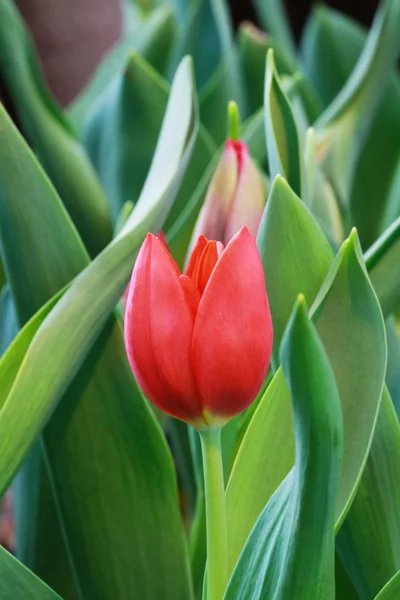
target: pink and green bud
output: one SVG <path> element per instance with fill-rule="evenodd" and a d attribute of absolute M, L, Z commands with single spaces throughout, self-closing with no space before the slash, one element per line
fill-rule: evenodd
<path fill-rule="evenodd" d="M 193 235 L 195 241 L 201 234 L 210 239 L 218 240 L 226 244 L 245 225 L 252 236 L 256 237 L 263 212 L 265 203 L 265 196 L 262 178 L 256 166 L 249 153 L 247 145 L 240 140 L 229 139 L 226 144 L 222 155 L 209 186 L 205 200 L 197 221 Z"/>

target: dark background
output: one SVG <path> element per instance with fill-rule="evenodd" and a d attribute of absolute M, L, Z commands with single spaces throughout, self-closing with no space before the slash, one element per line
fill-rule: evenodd
<path fill-rule="evenodd" d="M 378 4 L 378 0 L 332 0 L 325 3 L 369 26 L 371 23 Z M 285 4 L 293 30 L 298 38 L 311 7 L 315 2 L 312 0 L 286 0 Z M 256 13 L 252 7 L 250 0 L 229 0 L 235 24 L 243 20 L 251 20 L 257 23 Z"/>

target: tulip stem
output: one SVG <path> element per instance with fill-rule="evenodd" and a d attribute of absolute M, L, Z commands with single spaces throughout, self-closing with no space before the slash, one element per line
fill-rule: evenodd
<path fill-rule="evenodd" d="M 224 480 L 221 447 L 221 428 L 211 428 L 200 431 L 203 461 L 206 507 L 207 553 L 207 600 L 222 600 L 227 585 L 228 577 L 227 554 L 227 539 Z"/>

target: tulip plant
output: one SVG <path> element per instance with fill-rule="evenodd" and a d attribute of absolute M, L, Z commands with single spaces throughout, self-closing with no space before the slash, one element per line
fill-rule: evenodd
<path fill-rule="evenodd" d="M 346 17 L 322 5 L 312 10 L 297 47 L 279 0 L 253 0 L 266 33 L 246 22 L 234 33 L 225 0 L 128 0 L 124 5 L 124 34 L 74 103 L 62 111 L 46 88 L 31 38 L 12 0 L 0 0 L 0 76 L 15 119 L 0 105 L 0 491 L 11 490 L 16 536 L 13 554 L 0 547 L 0 600 L 399 600 L 400 594 L 400 163 L 399 0 L 382 0 L 369 33 Z"/>

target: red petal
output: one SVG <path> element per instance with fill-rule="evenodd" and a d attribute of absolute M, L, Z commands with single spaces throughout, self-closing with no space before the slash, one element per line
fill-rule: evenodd
<path fill-rule="evenodd" d="M 185 275 L 181 275 L 179 278 L 181 284 L 184 291 L 187 303 L 190 310 L 194 319 L 196 315 L 199 302 L 201 297 L 199 292 L 195 284 L 192 279 L 191 279 Z"/>
<path fill-rule="evenodd" d="M 205 248 L 208 242 L 207 238 L 202 235 L 200 235 L 190 255 L 184 274 L 189 277 L 196 283 L 200 259 Z"/>
<path fill-rule="evenodd" d="M 272 325 L 265 286 L 264 275 L 260 257 L 254 240 L 244 227 L 232 240 L 225 249 L 210 278 L 199 305 L 193 333 L 192 354 L 193 366 L 198 390 L 204 407 L 212 413 L 221 416 L 232 416 L 241 412 L 254 400 L 266 376 L 272 348 Z"/>
<path fill-rule="evenodd" d="M 173 262 L 168 252 L 158 239 L 149 234 L 142 247 L 135 265 L 130 286 L 125 319 L 125 340 L 129 361 L 139 384 L 150 400 L 162 410 L 178 418 L 189 421 L 200 415 L 202 411 L 197 397 L 192 369 L 190 352 L 193 327 L 193 318 Z"/>
<path fill-rule="evenodd" d="M 217 241 L 209 241 L 206 246 L 202 254 L 199 264 L 197 278 L 196 282 L 197 288 L 202 295 L 213 270 L 219 258 L 219 254 L 217 245 Z"/>

